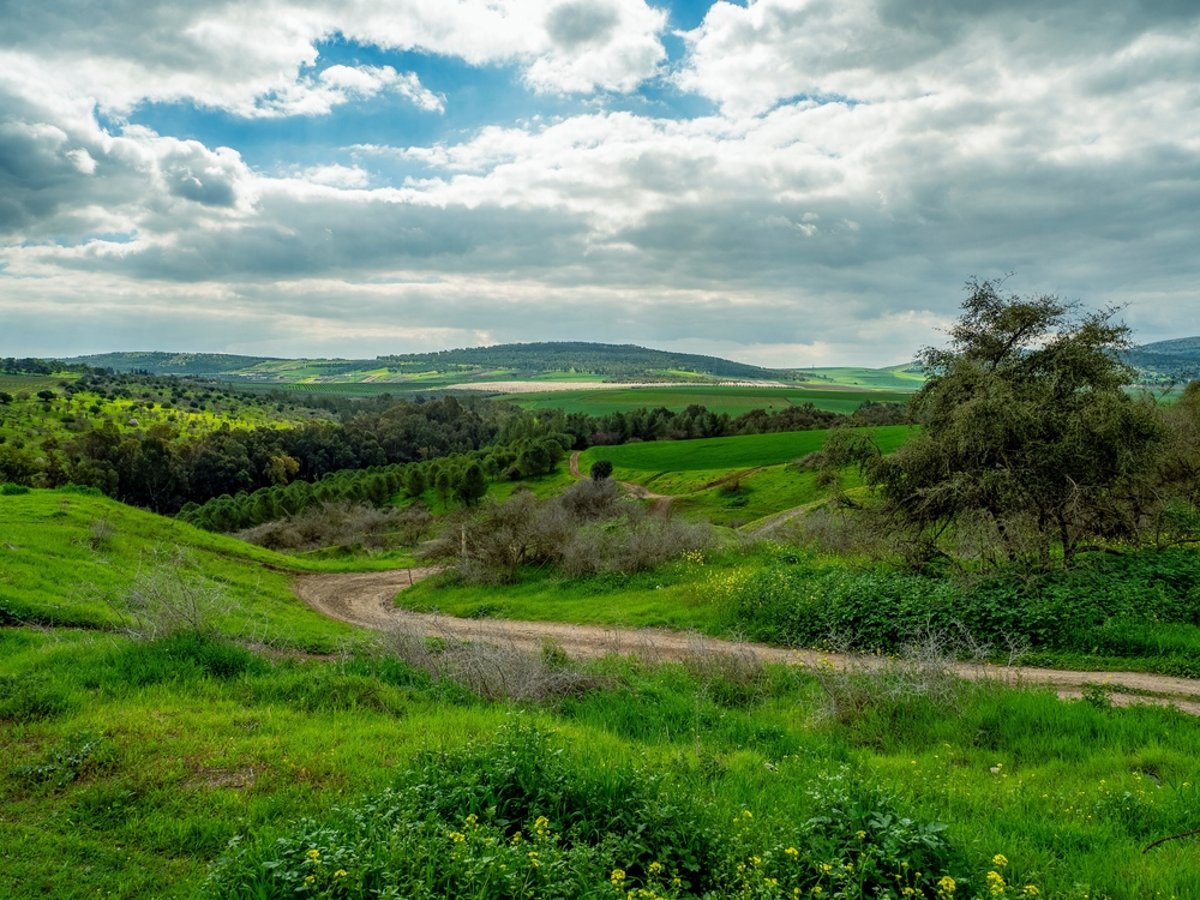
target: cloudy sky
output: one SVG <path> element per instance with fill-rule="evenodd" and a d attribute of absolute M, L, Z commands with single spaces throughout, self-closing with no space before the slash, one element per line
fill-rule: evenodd
<path fill-rule="evenodd" d="M 0 355 L 66 355 L 124 348 L 360 357 L 503 342 L 562 339 L 628 342 L 774 365 L 891 364 L 908 358 L 954 316 L 966 278 L 1015 272 L 1010 288 L 1124 307 L 1141 341 L 1200 334 L 1200 4 L 1193 0 L 745 0 L 264 0 L 253 2 L 118 0 L 6 0 L 0 4 Z"/>

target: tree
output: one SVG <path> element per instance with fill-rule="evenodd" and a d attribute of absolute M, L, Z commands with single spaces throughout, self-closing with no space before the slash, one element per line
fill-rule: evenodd
<path fill-rule="evenodd" d="M 458 499 L 466 506 L 474 506 L 486 495 L 488 488 L 488 482 L 482 467 L 479 462 L 473 461 L 460 474 L 455 485 L 455 493 Z"/>
<path fill-rule="evenodd" d="M 602 481 L 609 478 L 613 472 L 613 465 L 611 461 L 606 459 L 598 459 L 590 466 L 590 476 L 593 481 Z"/>
<path fill-rule="evenodd" d="M 1162 421 L 1151 398 L 1133 396 L 1125 389 L 1133 373 L 1117 356 L 1128 344 L 1128 327 L 1114 320 L 1114 309 L 1090 312 L 1052 296 L 1022 297 L 1001 292 L 1002 282 L 972 280 L 960 319 L 949 329 L 950 347 L 924 350 L 920 359 L 930 377 L 911 400 L 910 411 L 922 432 L 889 457 L 849 440 L 842 442 L 842 461 L 855 456 L 879 494 L 887 517 L 917 539 L 926 556 L 944 551 L 945 539 L 967 525 L 986 530 L 988 545 L 999 546 L 1010 561 L 1031 556 L 1047 567 L 1056 548 L 1068 567 L 1084 541 L 1096 539 L 1136 539 L 1152 498 L 1156 456 L 1164 437 Z"/>

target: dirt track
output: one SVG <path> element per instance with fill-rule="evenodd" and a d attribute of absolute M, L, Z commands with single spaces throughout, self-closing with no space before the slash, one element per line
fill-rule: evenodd
<path fill-rule="evenodd" d="M 672 496 L 658 494 L 639 484 L 628 482 L 618 481 L 617 484 L 630 495 L 639 499 L 653 501 L 651 511 L 657 514 L 664 513 L 674 499 Z M 574 451 L 569 458 L 569 470 L 572 476 L 583 479 L 584 475 L 580 469 L 579 462 L 581 451 Z"/>
<path fill-rule="evenodd" d="M 299 576 L 295 583 L 296 594 L 313 609 L 335 619 L 371 629 L 407 628 L 430 635 L 466 640 L 503 642 L 522 650 L 539 651 L 546 641 L 552 641 L 573 657 L 587 658 L 616 653 L 638 654 L 657 660 L 678 660 L 702 653 L 748 654 L 764 661 L 810 666 L 829 665 L 839 669 L 868 668 L 883 663 L 878 659 L 789 649 L 754 643 L 729 641 L 661 629 L 637 629 L 495 619 L 466 619 L 404 611 L 394 605 L 395 594 L 438 571 L 430 567 L 378 572 Z M 1061 697 L 1076 698 L 1089 686 L 1107 686 L 1116 705 L 1147 703 L 1173 706 L 1191 715 L 1200 715 L 1200 680 L 1126 672 L 1092 672 L 960 664 L 953 667 L 959 677 L 1052 686 Z"/>

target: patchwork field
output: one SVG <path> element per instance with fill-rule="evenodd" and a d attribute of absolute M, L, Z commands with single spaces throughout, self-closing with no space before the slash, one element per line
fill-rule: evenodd
<path fill-rule="evenodd" d="M 502 398 L 528 409 L 558 409 L 595 415 L 662 407 L 678 411 L 694 404 L 703 406 L 713 412 L 737 415 L 756 409 L 777 410 L 789 406 L 801 406 L 809 402 L 818 409 L 850 414 L 866 401 L 900 403 L 907 402 L 908 393 L 894 390 L 859 390 L 843 388 L 718 386 L 714 385 L 682 385 L 677 387 L 612 388 L 538 393 L 523 392 L 506 395 Z"/>

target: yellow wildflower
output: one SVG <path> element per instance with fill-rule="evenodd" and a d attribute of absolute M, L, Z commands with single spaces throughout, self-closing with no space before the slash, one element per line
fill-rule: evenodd
<path fill-rule="evenodd" d="M 612 870 L 610 877 L 611 883 L 615 886 L 620 885 L 625 879 L 626 875 L 625 870 L 618 868 Z"/>
<path fill-rule="evenodd" d="M 794 846 L 790 846 L 783 851 L 790 857 L 795 858 L 799 856 L 799 851 Z"/>
<path fill-rule="evenodd" d="M 828 863 L 821 863 L 819 867 L 821 872 L 824 874 L 828 874 L 832 872 L 833 866 Z"/>
<path fill-rule="evenodd" d="M 469 814 L 465 820 L 465 824 L 469 827 L 475 826 L 477 822 L 477 818 L 476 814 Z"/>
<path fill-rule="evenodd" d="M 1008 865 L 1008 859 L 1002 854 L 996 854 L 992 859 L 992 864 L 998 868 L 1002 868 Z"/>
<path fill-rule="evenodd" d="M 449 834 L 451 840 L 456 843 L 462 843 L 465 839 L 465 835 L 461 832 L 454 831 Z"/>
<path fill-rule="evenodd" d="M 662 870 L 662 864 L 657 861 L 652 861 L 647 868 L 650 875 L 658 875 Z"/>
<path fill-rule="evenodd" d="M 1027 897 L 1035 897 L 1040 896 L 1040 890 L 1033 884 L 1026 884 L 1023 889 L 1023 895 Z"/>
<path fill-rule="evenodd" d="M 345 869 L 338 869 L 334 874 L 334 876 L 339 878 L 346 877 L 348 874 Z"/>
<path fill-rule="evenodd" d="M 1005 891 L 1006 887 L 1006 883 L 1003 877 L 1000 873 L 993 870 L 987 873 L 986 878 L 989 892 L 994 896 L 1002 895 Z"/>
<path fill-rule="evenodd" d="M 937 885 L 940 896 L 949 897 L 955 893 L 957 885 L 953 877 L 946 875 L 938 881 Z"/>
<path fill-rule="evenodd" d="M 306 854 L 307 857 L 312 860 L 318 860 L 320 856 L 320 852 L 317 848 L 313 848 L 308 850 Z"/>

